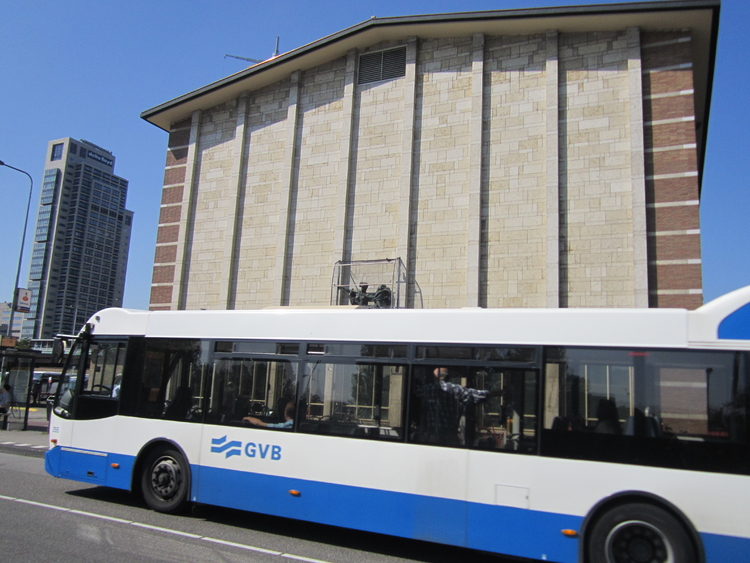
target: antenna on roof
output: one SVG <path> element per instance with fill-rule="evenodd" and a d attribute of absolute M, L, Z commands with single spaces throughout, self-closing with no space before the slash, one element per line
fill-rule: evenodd
<path fill-rule="evenodd" d="M 227 57 L 246 61 L 257 64 L 265 61 L 263 60 L 256 59 L 226 54 L 224 56 L 225 60 Z M 279 36 L 276 36 L 275 48 L 273 53 L 270 58 L 273 58 L 279 56 Z"/>
<path fill-rule="evenodd" d="M 264 61 L 256 59 L 255 59 L 238 56 L 230 55 L 231 54 L 226 54 L 225 53 L 224 58 L 228 58 L 227 57 L 236 59 L 243 60 L 254 63 L 260 63 Z"/>

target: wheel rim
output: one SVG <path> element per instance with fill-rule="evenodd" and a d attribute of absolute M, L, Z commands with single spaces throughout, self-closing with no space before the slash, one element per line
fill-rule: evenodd
<path fill-rule="evenodd" d="M 619 524 L 611 530 L 606 540 L 606 553 L 608 563 L 675 563 L 673 550 L 669 541 L 662 531 L 647 522 L 631 520 Z"/>
<path fill-rule="evenodd" d="M 179 490 L 182 480 L 181 468 L 175 459 L 170 457 L 162 457 L 156 461 L 152 467 L 150 478 L 151 488 L 155 495 L 163 500 L 168 500 L 175 496 Z"/>

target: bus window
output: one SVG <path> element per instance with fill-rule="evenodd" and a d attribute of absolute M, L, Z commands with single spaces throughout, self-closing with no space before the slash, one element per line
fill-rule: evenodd
<path fill-rule="evenodd" d="M 80 357 L 85 356 L 85 361 L 81 368 L 81 373 L 75 376 L 75 381 L 72 370 L 66 377 L 69 381 L 67 391 L 75 397 L 75 418 L 81 420 L 103 419 L 117 415 L 119 408 L 119 395 L 115 395 L 117 375 L 122 373 L 125 361 L 127 342 L 122 340 L 118 341 L 109 340 L 103 341 L 86 339 L 81 342 L 82 350 L 78 355 L 76 362 L 80 362 Z M 60 406 L 65 401 L 61 397 Z M 88 343 L 88 351 L 84 350 Z"/>
<path fill-rule="evenodd" d="M 535 370 L 530 370 L 470 365 L 417 366 L 414 371 L 410 409 L 410 442 L 457 447 L 511 451 L 536 452 L 537 375 Z"/>
<path fill-rule="evenodd" d="M 119 397 L 119 382 L 122 376 L 127 347 L 126 342 L 117 341 L 92 342 L 89 351 L 85 372 L 84 386 L 82 391 L 83 395 L 89 395 L 109 397 Z"/>
<path fill-rule="evenodd" d="M 54 409 L 55 414 L 63 418 L 72 418 L 75 409 L 76 387 L 79 366 L 81 359 L 82 351 L 86 345 L 86 341 L 82 339 L 76 339 L 68 356 L 63 370 L 63 374 L 56 390 Z"/>
<path fill-rule="evenodd" d="M 361 363 L 335 363 L 309 362 L 306 366 L 302 387 L 302 401 L 305 417 L 299 424 L 299 430 L 303 432 L 391 440 L 400 440 L 403 434 L 402 412 L 405 366 Z"/>
<path fill-rule="evenodd" d="M 645 367 L 647 376 L 651 376 L 658 385 L 660 409 L 656 412 L 661 416 L 662 428 L 666 435 L 700 437 L 710 441 L 729 442 L 746 442 L 747 379 L 745 371 L 744 355 L 722 352 L 696 352 L 688 353 L 660 352 L 649 356 Z"/>
<path fill-rule="evenodd" d="M 735 456 L 730 444 L 746 443 L 748 395 L 745 355 L 732 352 L 563 348 L 549 348 L 546 353 L 543 452 L 554 456 L 711 470 L 711 464 L 734 463 L 724 458 Z M 637 445 L 644 439 L 655 443 Z M 708 444 L 712 455 L 704 455 Z M 656 439 L 664 443 L 657 448 Z M 699 443 L 704 453 L 698 454 Z M 677 441 L 680 445 L 665 445 Z"/>
<path fill-rule="evenodd" d="M 147 341 L 141 379 L 137 384 L 137 397 L 136 416 L 196 422 L 201 422 L 204 403 L 202 392 L 203 384 L 207 375 L 209 354 L 206 343 L 194 340 L 155 339 Z"/>
<path fill-rule="evenodd" d="M 285 423 L 285 413 L 287 405 L 294 406 L 296 397 L 296 363 L 288 361 L 274 361 L 232 357 L 216 359 L 212 377 L 209 383 L 208 413 L 205 422 L 213 424 L 240 425 L 274 428 Z M 282 427 L 288 428 L 291 424 Z"/>

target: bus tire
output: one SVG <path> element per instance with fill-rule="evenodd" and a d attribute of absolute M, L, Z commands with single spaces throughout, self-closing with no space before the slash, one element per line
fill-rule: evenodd
<path fill-rule="evenodd" d="M 145 460 L 141 477 L 141 489 L 143 497 L 148 506 L 158 512 L 173 514 L 179 512 L 187 506 L 190 487 L 190 480 L 189 467 L 183 455 L 174 448 L 162 447 L 156 449 L 149 453 Z"/>
<path fill-rule="evenodd" d="M 633 503 L 618 506 L 607 512 L 595 522 L 587 543 L 588 563 L 697 563 L 696 554 L 688 533 L 679 521 L 667 511 L 654 505 L 643 503 Z"/>

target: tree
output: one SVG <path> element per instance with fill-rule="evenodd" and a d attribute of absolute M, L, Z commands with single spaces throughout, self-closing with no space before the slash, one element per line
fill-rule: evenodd
<path fill-rule="evenodd" d="M 16 349 L 31 349 L 32 345 L 31 339 L 27 338 L 22 338 L 17 341 L 16 345 Z"/>

